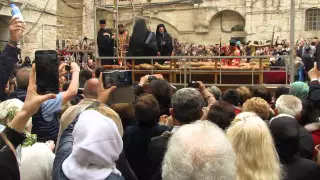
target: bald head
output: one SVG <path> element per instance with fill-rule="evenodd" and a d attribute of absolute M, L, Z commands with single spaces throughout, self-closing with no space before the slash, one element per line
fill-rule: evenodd
<path fill-rule="evenodd" d="M 99 82 L 100 81 L 96 78 L 92 78 L 88 80 L 87 80 L 84 85 L 84 96 L 87 98 L 92 98 L 96 99 L 97 97 L 97 93 Z"/>
<path fill-rule="evenodd" d="M 16 79 L 17 85 L 19 89 L 27 89 L 29 82 L 29 77 L 31 70 L 31 68 L 25 67 L 26 68 L 19 69 L 16 75 Z"/>

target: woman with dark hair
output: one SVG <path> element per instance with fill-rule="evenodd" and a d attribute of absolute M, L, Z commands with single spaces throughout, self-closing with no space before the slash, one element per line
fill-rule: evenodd
<path fill-rule="evenodd" d="M 156 56 L 158 51 L 158 50 L 154 33 L 148 30 L 145 20 L 141 19 L 139 19 L 134 26 L 131 38 L 130 37 L 129 48 L 129 56 Z M 135 64 L 138 64 L 147 63 L 151 64 L 150 60 L 135 60 Z"/>
<path fill-rule="evenodd" d="M 160 116 L 160 111 L 159 107 L 158 102 L 154 96 L 150 94 L 144 94 L 139 96 L 137 100 L 133 105 L 136 119 L 137 125 L 130 126 L 126 128 L 123 136 L 124 150 L 129 163 L 136 175 L 139 180 L 149 180 L 147 169 L 148 171 L 149 162 L 147 156 L 148 147 L 150 140 L 154 137 L 159 136 L 167 130 L 167 126 L 162 126 L 157 124 L 158 120 Z"/>
<path fill-rule="evenodd" d="M 151 93 L 156 99 L 158 101 L 160 109 L 160 115 L 166 115 L 170 116 L 170 115 L 169 109 L 171 108 L 171 104 L 172 88 L 170 84 L 165 80 L 161 79 L 159 79 L 151 81 L 150 85 L 149 85 Z"/>
<path fill-rule="evenodd" d="M 234 107 L 227 102 L 223 101 L 217 101 L 213 103 L 210 108 L 207 116 L 208 120 L 218 125 L 221 129 L 225 130 L 229 127 L 231 123 L 234 119 L 236 115 L 234 111 Z"/>

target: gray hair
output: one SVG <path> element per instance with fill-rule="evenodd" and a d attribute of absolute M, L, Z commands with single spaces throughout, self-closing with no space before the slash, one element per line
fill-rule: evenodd
<path fill-rule="evenodd" d="M 302 103 L 300 99 L 292 95 L 281 95 L 277 100 L 275 106 L 277 110 L 278 114 L 284 114 L 289 115 L 295 117 L 299 115 L 301 113 L 302 109 Z"/>
<path fill-rule="evenodd" d="M 173 95 L 173 96 L 171 100 L 175 119 L 184 124 L 188 124 L 201 118 L 202 114 L 202 109 L 204 105 L 204 100 L 200 92 L 195 89 L 191 88 L 183 88 L 179 90 Z"/>
<path fill-rule="evenodd" d="M 162 179 L 165 180 L 236 180 L 236 156 L 231 144 L 223 131 L 217 126 L 215 124 L 208 121 L 202 121 L 198 120 L 193 124 L 184 125 L 176 132 L 171 137 L 168 144 L 168 149 L 165 155 L 162 167 Z"/>
<path fill-rule="evenodd" d="M 208 91 L 212 94 L 213 94 L 216 100 L 220 100 L 221 98 L 222 93 L 220 89 L 218 87 L 214 86 L 211 86 L 207 88 Z"/>
<path fill-rule="evenodd" d="M 18 87 L 20 89 L 27 89 L 29 82 L 29 77 L 31 72 L 31 68 L 27 67 L 26 67 L 19 69 L 16 75 L 17 88 Z"/>

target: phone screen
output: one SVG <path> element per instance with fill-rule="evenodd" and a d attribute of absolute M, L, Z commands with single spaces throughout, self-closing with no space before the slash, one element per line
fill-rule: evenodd
<path fill-rule="evenodd" d="M 104 88 L 108 88 L 112 86 L 131 86 L 132 84 L 132 80 L 131 71 L 111 71 L 107 72 L 103 72 L 103 78 Z"/>
<path fill-rule="evenodd" d="M 188 86 L 186 87 L 194 88 L 198 89 L 199 87 L 199 83 L 195 81 L 190 81 L 192 82 L 188 82 Z"/>
<path fill-rule="evenodd" d="M 35 54 L 36 74 L 36 81 L 38 92 L 39 94 L 54 93 L 58 93 L 59 91 L 59 74 L 58 67 L 59 65 L 57 52 L 53 50 L 42 50 L 40 51 L 36 51 Z"/>

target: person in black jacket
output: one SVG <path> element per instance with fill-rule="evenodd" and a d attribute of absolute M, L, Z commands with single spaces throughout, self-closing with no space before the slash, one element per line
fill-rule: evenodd
<path fill-rule="evenodd" d="M 307 46 L 305 50 L 305 52 L 302 57 L 302 60 L 304 64 L 305 70 L 308 71 L 313 68 L 315 60 L 315 58 L 313 54 L 312 52 L 311 54 L 311 47 L 309 46 Z"/>
<path fill-rule="evenodd" d="M 106 21 L 104 20 L 100 20 L 100 30 L 98 31 L 97 38 L 98 52 L 100 57 L 106 57 L 106 56 L 110 57 L 114 56 L 114 37 L 111 31 L 111 30 L 106 28 Z M 107 59 L 109 60 L 103 59 L 105 60 L 101 60 L 101 65 L 111 65 L 113 64 L 113 60 Z"/>
<path fill-rule="evenodd" d="M 275 106 L 275 111 L 278 115 L 271 120 L 271 121 L 275 121 L 280 120 L 284 117 L 294 119 L 298 122 L 300 119 L 301 114 L 302 110 L 302 103 L 300 99 L 292 95 L 281 95 L 277 100 Z M 311 133 L 307 131 L 304 127 L 300 125 L 299 128 L 300 131 L 299 134 L 300 135 L 299 144 L 298 156 L 302 158 L 310 159 L 311 160 L 312 159 L 313 149 L 314 145 Z"/>
<path fill-rule="evenodd" d="M 283 116 L 276 119 L 272 120 L 269 127 L 274 138 L 275 144 L 280 160 L 284 167 L 284 180 L 316 180 L 320 179 L 320 166 L 316 164 L 316 163 L 312 161 L 307 159 L 301 158 L 296 155 L 299 149 L 299 144 L 300 134 L 299 125 L 296 120 L 287 116 Z"/>
<path fill-rule="evenodd" d="M 20 180 L 20 174 L 16 154 L 16 148 L 26 139 L 26 135 L 23 133 L 26 125 L 29 120 L 33 114 L 35 114 L 40 107 L 43 102 L 47 100 L 52 99 L 56 97 L 54 94 L 38 95 L 37 92 L 35 72 L 35 67 L 33 67 L 31 73 L 29 80 L 29 84 L 26 98 L 23 107 L 8 125 L 1 133 L 0 142 L 0 175 L 1 179 L 10 180 Z M 19 29 L 22 30 L 23 28 Z M 16 19 L 13 20 L 16 21 Z"/>
<path fill-rule="evenodd" d="M 156 56 L 158 51 L 158 48 L 156 44 L 156 41 L 154 33 L 148 30 L 145 20 L 141 19 L 139 19 L 134 26 L 132 34 L 130 39 L 128 55 L 131 56 Z M 151 64 L 151 60 L 139 59 L 134 61 L 136 65 L 140 64 L 145 63 Z M 130 60 L 129 63 L 131 63 Z"/>
<path fill-rule="evenodd" d="M 24 26 L 22 22 L 17 18 L 13 18 L 12 22 L 9 28 L 10 30 L 10 40 L 3 51 L 2 52 L 0 56 L 0 101 L 1 101 L 5 100 L 5 96 L 4 91 L 5 93 L 5 88 L 11 75 L 13 71 L 14 64 L 16 64 L 18 60 L 18 55 L 20 51 L 21 50 L 16 47 L 22 35 L 24 28 Z"/>
<path fill-rule="evenodd" d="M 173 95 L 172 100 L 172 107 L 170 110 L 174 125 L 173 129 L 169 132 L 166 132 L 162 135 L 154 138 L 150 141 L 148 149 L 148 157 L 149 163 L 148 174 L 149 180 L 161 180 L 161 165 L 164 156 L 167 149 L 167 144 L 172 134 L 178 130 L 182 126 L 185 124 L 189 124 L 195 121 L 200 119 L 202 115 L 202 109 L 205 103 L 203 98 L 199 91 L 195 89 L 189 88 L 184 88 L 179 90 Z"/>
<path fill-rule="evenodd" d="M 164 24 L 159 24 L 157 27 L 156 36 L 157 44 L 159 51 L 158 55 L 163 56 L 171 56 L 173 55 L 173 51 L 172 38 L 165 28 Z M 158 60 L 159 63 L 162 64 L 166 61 L 164 60 Z"/>
<path fill-rule="evenodd" d="M 137 125 L 129 126 L 125 130 L 123 138 L 124 146 L 124 150 L 130 165 L 137 176 L 139 180 L 150 180 L 148 177 L 148 169 L 149 165 L 147 157 L 148 146 L 151 139 L 152 138 L 160 135 L 168 129 L 166 126 L 158 125 L 159 115 L 160 117 L 160 111 L 158 103 L 154 96 L 150 94 L 144 94 L 139 97 L 133 106 L 137 123 Z"/>

